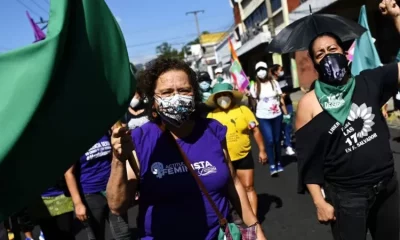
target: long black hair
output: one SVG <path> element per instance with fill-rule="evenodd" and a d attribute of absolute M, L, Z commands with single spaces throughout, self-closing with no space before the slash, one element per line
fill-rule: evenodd
<path fill-rule="evenodd" d="M 277 64 L 275 64 L 270 67 L 271 71 L 271 74 L 274 75 L 272 76 L 277 75 L 277 71 L 281 68 L 281 65 Z"/>

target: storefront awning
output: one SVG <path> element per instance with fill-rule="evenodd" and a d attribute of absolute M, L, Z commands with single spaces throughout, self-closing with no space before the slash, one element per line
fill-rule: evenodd
<path fill-rule="evenodd" d="M 292 22 L 297 20 L 310 14 L 310 7 L 311 5 L 312 12 L 315 13 L 332 4 L 333 3 L 339 1 L 337 0 L 308 0 L 302 3 L 302 4 L 289 14 L 289 18 L 290 22 Z"/>
<path fill-rule="evenodd" d="M 237 55 L 240 56 L 242 55 L 263 43 L 268 43 L 272 40 L 270 34 L 265 32 L 258 33 L 255 37 L 248 41 L 243 44 L 237 51 Z"/>

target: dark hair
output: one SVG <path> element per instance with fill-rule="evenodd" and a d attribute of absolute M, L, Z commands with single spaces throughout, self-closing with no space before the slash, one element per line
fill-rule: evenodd
<path fill-rule="evenodd" d="M 272 75 L 275 75 L 277 71 L 281 68 L 281 65 L 277 64 L 275 64 L 271 66 L 270 69 Z"/>
<path fill-rule="evenodd" d="M 314 54 L 313 47 L 316 40 L 321 37 L 327 36 L 332 38 L 336 40 L 337 45 L 344 51 L 344 44 L 342 40 L 336 35 L 332 33 L 328 32 L 327 32 L 317 35 L 310 43 L 308 49 L 309 54 L 314 64 L 315 64 L 314 59 L 315 55 Z"/>
<path fill-rule="evenodd" d="M 195 104 L 196 106 L 196 111 L 197 113 L 199 103 L 201 103 L 202 99 L 199 87 L 197 80 L 196 73 L 183 61 L 176 59 L 161 57 L 159 57 L 150 63 L 144 71 L 142 71 L 138 79 L 138 89 L 141 89 L 144 95 L 148 100 L 148 104 L 146 104 L 148 117 L 150 121 L 156 122 L 161 120 L 157 117 L 153 116 L 155 109 L 153 108 L 154 102 L 154 93 L 156 86 L 158 78 L 163 74 L 169 71 L 174 70 L 178 70 L 182 71 L 186 73 L 189 79 L 190 84 L 193 90 Z"/>
<path fill-rule="evenodd" d="M 207 73 L 209 72 L 199 72 L 197 75 L 197 79 L 199 83 L 205 81 L 211 83 L 212 81 L 212 80 L 209 74 Z"/>

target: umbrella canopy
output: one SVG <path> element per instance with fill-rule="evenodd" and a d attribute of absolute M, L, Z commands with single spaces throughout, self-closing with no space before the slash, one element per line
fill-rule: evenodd
<path fill-rule="evenodd" d="M 311 41 L 320 34 L 329 32 L 335 34 L 343 41 L 353 40 L 361 36 L 365 31 L 367 30 L 357 23 L 353 21 L 337 15 L 327 14 L 312 14 L 294 22 L 283 29 L 272 41 L 268 47 L 268 51 L 282 54 L 287 53 L 304 50 L 307 50 Z"/>

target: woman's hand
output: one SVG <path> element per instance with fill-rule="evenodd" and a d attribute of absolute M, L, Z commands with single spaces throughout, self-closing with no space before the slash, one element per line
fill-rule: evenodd
<path fill-rule="evenodd" d="M 256 230 L 257 239 L 255 240 L 267 240 L 267 238 L 266 238 L 264 233 L 260 224 L 257 224 L 256 227 L 257 227 Z"/>
<path fill-rule="evenodd" d="M 118 160 L 122 161 L 126 161 L 134 149 L 134 144 L 133 144 L 129 129 L 125 127 L 117 127 L 113 129 L 113 132 L 111 138 L 111 142 L 113 149 L 114 155 Z"/>
<path fill-rule="evenodd" d="M 382 110 L 382 113 L 385 119 L 389 118 L 388 117 L 388 112 L 386 110 Z"/>
<path fill-rule="evenodd" d="M 335 213 L 335 211 L 332 205 L 325 201 L 322 201 L 316 204 L 317 214 L 318 220 L 323 223 L 324 223 L 337 220 L 336 219 L 334 211 Z"/>
<path fill-rule="evenodd" d="M 79 203 L 74 206 L 76 217 L 82 222 L 86 221 L 87 219 L 87 211 L 85 205 L 83 203 Z"/>
<path fill-rule="evenodd" d="M 266 152 L 264 151 L 260 151 L 259 154 L 259 162 L 264 165 L 265 164 L 267 163 L 268 157 Z M 251 154 L 250 152 L 249 154 Z"/>
<path fill-rule="evenodd" d="M 382 14 L 383 15 L 387 15 L 393 17 L 395 17 L 400 16 L 400 9 L 395 0 L 384 0 L 379 4 L 379 8 Z"/>

